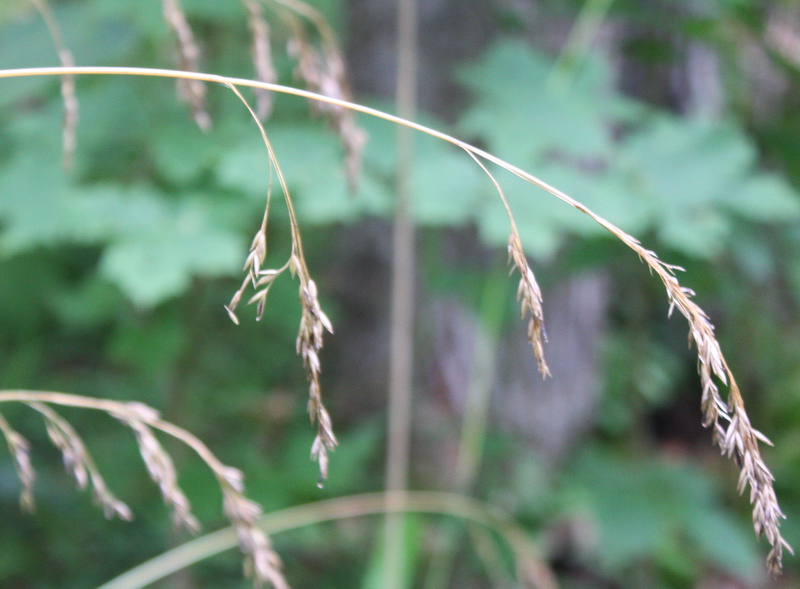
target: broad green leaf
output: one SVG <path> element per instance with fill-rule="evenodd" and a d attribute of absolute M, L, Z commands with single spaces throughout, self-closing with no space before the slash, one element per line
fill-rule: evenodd
<path fill-rule="evenodd" d="M 741 577 L 752 578 L 760 568 L 752 536 L 744 534 L 734 518 L 721 510 L 714 480 L 699 470 L 683 465 L 651 460 L 640 463 L 595 450 L 584 452 L 574 464 L 568 477 L 573 487 L 581 490 L 583 507 L 590 509 L 598 527 L 601 562 L 611 570 L 620 570 L 656 557 L 663 550 L 669 561 L 677 557 L 675 550 L 680 550 L 683 559 L 689 562 L 710 556 L 724 570 Z M 675 544 L 675 538 L 689 538 L 689 545 Z M 729 537 L 732 544 L 730 554 L 722 555 Z M 698 547 L 703 555 L 695 552 Z"/>
<path fill-rule="evenodd" d="M 652 122 L 635 133 L 625 144 L 626 163 L 638 191 L 652 203 L 658 236 L 665 245 L 692 257 L 712 257 L 720 250 L 731 228 L 722 208 L 728 197 L 746 178 L 755 162 L 755 149 L 740 129 L 731 124 L 715 124 L 699 121 L 688 121 L 665 115 L 658 115 Z"/>
<path fill-rule="evenodd" d="M 101 244 L 111 241 L 134 238 L 151 232 L 156 228 L 169 225 L 170 219 L 169 203 L 160 195 L 151 188 L 143 185 L 124 188 L 113 184 L 96 184 L 90 187 L 71 187 L 70 192 L 70 202 L 64 223 L 70 234 L 71 239 L 78 243 Z"/>
<path fill-rule="evenodd" d="M 730 514 L 719 509 L 698 510 L 685 520 L 690 539 L 703 554 L 721 568 L 730 572 L 740 579 L 746 580 L 755 585 L 764 579 L 762 559 L 758 551 L 750 530 Z"/>
<path fill-rule="evenodd" d="M 196 200 L 187 199 L 165 210 L 162 220 L 140 232 L 125 234 L 106 248 L 100 266 L 101 274 L 113 282 L 137 305 L 143 307 L 153 306 L 168 298 L 182 294 L 188 289 L 193 276 L 209 276 L 234 275 L 240 270 L 245 249 L 244 239 L 215 224 L 213 216 L 213 210 Z"/>
<path fill-rule="evenodd" d="M 246 20 L 246 12 L 243 4 L 239 2 L 221 2 L 218 0 L 183 0 L 181 4 L 183 9 L 189 17 L 199 18 L 218 23 L 236 23 L 243 24 Z"/>
<path fill-rule="evenodd" d="M 180 120 L 174 119 L 158 127 L 152 135 L 151 146 L 154 153 L 154 159 L 161 173 L 169 180 L 179 186 L 197 181 L 204 172 L 211 169 L 221 150 L 220 138 L 204 133 L 195 125 L 183 116 Z"/>
<path fill-rule="evenodd" d="M 658 216 L 657 231 L 660 241 L 665 245 L 688 256 L 700 258 L 711 258 L 718 254 L 730 232 L 731 225 L 720 209 L 712 207 L 704 207 L 694 210 L 666 209 Z"/>
<path fill-rule="evenodd" d="M 698 121 L 685 120 L 664 114 L 660 114 L 626 141 L 626 157 L 632 164 L 643 192 L 666 207 L 692 210 L 719 203 L 725 196 L 749 171 L 755 160 L 755 149 L 740 129 L 731 124 L 715 124 Z"/>
<path fill-rule="evenodd" d="M 580 76 L 576 85 L 566 91 L 559 91 L 547 86 L 553 65 L 551 60 L 521 41 L 504 40 L 491 48 L 480 62 L 463 69 L 458 78 L 475 93 L 475 103 L 462 118 L 460 126 L 467 135 L 479 136 L 488 142 L 491 152 L 526 167 L 547 157 L 595 158 L 605 156 L 611 144 L 610 113 L 626 110 L 616 100 L 618 94 L 612 92 L 608 77 L 601 73 L 595 62 L 591 62 L 585 73 Z"/>
<path fill-rule="evenodd" d="M 769 222 L 788 222 L 797 220 L 800 215 L 800 197 L 794 189 L 779 175 L 772 173 L 759 173 L 743 180 L 726 197 L 723 205 L 746 220 Z"/>
<path fill-rule="evenodd" d="M 7 255 L 42 245 L 54 245 L 66 236 L 63 220 L 67 210 L 66 193 L 66 184 L 63 172 L 55 166 L 46 164 L 32 151 L 24 151 L 10 161 L 4 169 L 0 169 L 0 218 L 3 228 L 0 234 L 0 255 Z"/>
<path fill-rule="evenodd" d="M 351 192 L 346 173 L 343 151 L 338 136 L 318 125 L 274 125 L 269 134 L 290 187 L 294 192 L 298 215 L 307 222 L 318 224 L 340 222 L 356 219 L 365 214 L 386 214 L 390 209 L 389 195 L 383 186 L 367 171 L 361 175 L 356 193 Z"/>

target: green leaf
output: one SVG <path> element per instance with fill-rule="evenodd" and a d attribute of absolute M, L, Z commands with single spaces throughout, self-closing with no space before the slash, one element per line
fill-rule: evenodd
<path fill-rule="evenodd" d="M 733 515 L 728 515 L 720 509 L 717 487 L 710 476 L 689 466 L 658 461 L 639 462 L 621 458 L 601 450 L 588 450 L 581 454 L 568 476 L 573 489 L 580 489 L 584 509 L 588 506 L 597 524 L 600 537 L 598 544 L 601 561 L 610 570 L 620 570 L 645 561 L 659 562 L 665 558 L 672 568 L 687 569 L 700 558 L 712 558 L 723 570 L 750 580 L 761 570 L 752 536 L 741 529 Z M 690 544 L 676 544 L 675 538 L 689 538 Z M 729 554 L 725 554 L 729 538 L 731 543 Z M 684 567 L 676 558 L 685 560 Z M 698 547 L 703 554 L 695 553 Z"/>
<path fill-rule="evenodd" d="M 219 138 L 204 133 L 194 124 L 185 117 L 172 119 L 159 127 L 152 137 L 151 144 L 157 166 L 163 175 L 172 182 L 179 186 L 187 184 L 198 180 L 203 172 L 210 170 L 221 149 Z"/>
<path fill-rule="evenodd" d="M 691 120 L 686 120 L 660 113 L 646 126 L 637 131 L 626 143 L 626 155 L 634 165 L 644 192 L 659 201 L 684 209 L 692 210 L 722 201 L 727 193 L 750 169 L 755 161 L 755 149 L 740 129 L 732 124 L 715 124 Z"/>
<path fill-rule="evenodd" d="M 9 255 L 41 245 L 53 245 L 64 238 L 66 232 L 63 222 L 67 210 L 66 193 L 66 183 L 63 172 L 54 165 L 49 165 L 33 151 L 25 151 L 18 154 L 0 173 L 0 218 L 3 222 L 3 229 L 0 235 L 0 254 Z"/>
<path fill-rule="evenodd" d="M 771 173 L 760 173 L 744 180 L 727 196 L 723 205 L 746 220 L 769 222 L 788 222 L 796 220 L 800 215 L 800 200 L 797 193 L 781 176 Z"/>
<path fill-rule="evenodd" d="M 174 207 L 163 207 L 163 219 L 157 223 L 149 225 L 140 232 L 123 232 L 120 238 L 107 247 L 101 260 L 100 269 L 102 275 L 116 284 L 138 306 L 151 307 L 171 297 L 179 295 L 188 290 L 192 276 L 207 276 L 235 275 L 239 271 L 245 251 L 245 243 L 239 236 L 216 225 L 213 220 L 213 209 L 202 202 L 186 198 Z"/>
<path fill-rule="evenodd" d="M 668 246 L 690 256 L 707 258 L 716 254 L 724 243 L 730 229 L 729 223 L 721 208 L 727 198 L 746 178 L 755 161 L 755 148 L 740 129 L 731 123 L 715 124 L 694 120 L 684 120 L 660 113 L 647 125 L 635 133 L 626 141 L 624 151 L 630 173 L 636 187 L 643 196 L 652 201 L 659 238 Z"/>
<path fill-rule="evenodd" d="M 580 84 L 568 91 L 555 91 L 547 85 L 552 68 L 550 59 L 532 49 L 528 44 L 517 40 L 503 40 L 488 50 L 481 61 L 462 70 L 458 78 L 476 95 L 476 103 L 463 115 L 460 126 L 465 133 L 480 136 L 489 143 L 490 151 L 525 166 L 549 154 L 567 154 L 572 157 L 589 158 L 602 156 L 609 150 L 611 139 L 607 124 L 610 110 L 608 104 L 614 101 L 614 96 L 609 94 L 610 86 L 596 71 L 586 75 Z"/>
<path fill-rule="evenodd" d="M 712 258 L 718 254 L 730 232 L 730 224 L 720 209 L 709 207 L 695 210 L 681 210 L 667 209 L 662 211 L 658 218 L 657 230 L 660 241 L 665 245 L 688 256 L 700 258 Z"/>

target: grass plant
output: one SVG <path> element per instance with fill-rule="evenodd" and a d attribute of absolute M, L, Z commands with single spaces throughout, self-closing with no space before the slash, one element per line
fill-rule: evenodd
<path fill-rule="evenodd" d="M 487 175 L 509 215 L 508 251 L 511 269 L 519 273 L 518 298 L 537 366 L 544 378 L 549 372 L 545 358 L 544 310 L 541 291 L 524 251 L 511 207 L 493 170 L 498 167 L 551 194 L 597 223 L 633 251 L 665 288 L 670 315 L 676 308 L 689 324 L 689 342 L 696 347 L 704 425 L 712 430 L 713 442 L 739 467 L 739 492 L 748 489 L 755 532 L 770 541 L 768 568 L 774 575 L 781 572 L 783 549 L 792 550 L 779 532 L 782 514 L 774 491 L 772 474 L 761 456 L 758 443 L 770 441 L 751 425 L 740 390 L 716 338 L 708 315 L 694 302 L 694 292 L 680 284 L 675 273 L 682 269 L 667 263 L 633 237 L 565 193 L 529 173 L 481 149 L 449 135 L 404 118 L 351 102 L 345 79 L 343 60 L 329 39 L 330 33 L 315 11 L 295 0 L 278 0 L 279 12 L 294 32 L 293 50 L 298 62 L 298 74 L 309 90 L 276 84 L 270 67 L 268 30 L 258 3 L 246 1 L 257 79 L 236 78 L 199 72 L 196 44 L 177 0 L 163 0 L 164 17 L 177 38 L 182 70 L 121 67 L 74 67 L 67 52 L 60 48 L 61 67 L 0 70 L 0 78 L 60 75 L 65 103 L 64 143 L 65 163 L 71 159 L 77 113 L 75 78 L 81 76 L 142 76 L 175 79 L 199 126 L 206 129 L 211 121 L 205 103 L 206 83 L 226 86 L 243 102 L 259 131 L 268 155 L 265 173 L 276 180 L 288 210 L 292 247 L 287 261 L 274 267 L 267 263 L 269 212 L 273 188 L 271 180 L 264 213 L 244 265 L 245 278 L 225 309 L 237 324 L 236 310 L 250 288 L 255 291 L 246 302 L 257 305 L 257 317 L 263 316 L 271 285 L 286 272 L 298 279 L 301 317 L 296 344 L 309 384 L 308 413 L 318 429 L 310 453 L 320 466 L 320 483 L 327 477 L 329 454 L 337 445 L 331 420 L 322 400 L 320 355 L 324 333 L 334 329 L 319 303 L 317 288 L 306 263 L 300 228 L 288 186 L 262 120 L 269 114 L 273 94 L 288 94 L 310 100 L 317 111 L 328 116 L 344 147 L 351 184 L 356 182 L 365 136 L 356 123 L 355 113 L 372 116 L 445 141 L 466 152 Z M 127 577 L 104 585 L 105 589 L 137 586 L 238 543 L 245 556 L 245 568 L 257 584 L 267 583 L 278 589 L 288 586 L 266 534 L 316 521 L 374 513 L 421 511 L 452 515 L 499 531 L 517 557 L 518 579 L 533 587 L 549 588 L 556 585 L 518 528 L 462 495 L 414 494 L 395 488 L 384 494 L 347 498 L 263 516 L 259 506 L 244 496 L 242 472 L 221 463 L 199 439 L 177 426 L 162 420 L 154 410 L 139 403 L 125 403 L 52 392 L 11 390 L 0 392 L 0 402 L 23 403 L 42 416 L 50 439 L 63 455 L 65 466 L 80 488 L 89 488 L 107 517 L 132 518 L 132 510 L 112 494 L 76 429 L 53 408 L 61 405 L 105 412 L 133 431 L 147 470 L 170 509 L 174 523 L 193 532 L 200 527 L 178 482 L 174 463 L 156 436 L 156 432 L 176 438 L 195 451 L 214 473 L 223 495 L 223 510 L 233 529 L 204 537 L 164 555 L 155 563 Z M 33 507 L 34 474 L 28 441 L 0 414 L 0 425 L 22 484 L 21 503 L 26 510 Z M 305 21 L 313 23 L 323 40 L 321 53 L 303 35 Z M 62 46 L 56 26 L 44 3 L 37 2 L 58 46 Z M 255 88 L 257 104 L 253 109 L 239 89 Z"/>

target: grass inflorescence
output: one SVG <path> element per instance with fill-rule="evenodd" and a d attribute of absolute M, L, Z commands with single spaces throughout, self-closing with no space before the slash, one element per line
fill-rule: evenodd
<path fill-rule="evenodd" d="M 317 430 L 310 454 L 320 467 L 320 485 L 328 474 L 329 453 L 338 445 L 329 414 L 323 402 L 320 381 L 324 334 L 333 332 L 332 324 L 320 306 L 318 288 L 309 271 L 293 202 L 276 154 L 262 122 L 270 115 L 274 93 L 290 94 L 311 100 L 314 112 L 326 117 L 340 138 L 345 154 L 345 166 L 351 187 L 357 184 L 366 136 L 354 116 L 360 112 L 436 137 L 466 151 L 489 177 L 509 216 L 508 252 L 511 269 L 519 273 L 517 296 L 536 364 L 543 377 L 550 375 L 544 352 L 546 339 L 542 293 L 525 253 L 512 210 L 490 165 L 499 167 L 544 190 L 594 220 L 634 252 L 665 287 L 670 315 L 676 308 L 689 324 L 689 342 L 696 347 L 698 370 L 702 384 L 701 403 L 704 425 L 711 430 L 714 444 L 740 468 L 738 491 L 749 493 L 755 532 L 769 540 L 768 570 L 777 575 L 782 569 L 783 549 L 792 550 L 779 531 L 783 515 L 774 492 L 773 476 L 760 454 L 759 443 L 770 441 L 751 425 L 740 390 L 724 356 L 708 316 L 694 300 L 694 291 L 679 284 L 676 273 L 680 268 L 666 263 L 639 241 L 555 187 L 485 151 L 429 127 L 352 102 L 342 55 L 326 22 L 314 9 L 299 0 L 274 0 L 274 8 L 290 32 L 289 53 L 296 61 L 295 74 L 306 90 L 278 84 L 270 53 L 270 31 L 259 0 L 243 0 L 250 31 L 255 80 L 201 73 L 200 50 L 178 0 L 161 0 L 164 18 L 176 41 L 180 71 L 115 67 L 75 67 L 45 0 L 34 0 L 54 39 L 61 67 L 0 70 L 0 78 L 59 75 L 65 108 L 63 131 L 65 165 L 69 166 L 74 150 L 78 108 L 74 80 L 77 75 L 131 75 L 164 77 L 176 80 L 180 96 L 188 103 L 197 124 L 207 130 L 212 122 L 206 103 L 206 83 L 222 84 L 232 90 L 248 110 L 258 128 L 267 151 L 266 172 L 270 179 L 263 218 L 254 236 L 244 266 L 245 278 L 225 309 L 238 325 L 237 309 L 250 288 L 254 289 L 246 303 L 256 305 L 256 318 L 262 318 L 271 287 L 279 276 L 287 272 L 298 280 L 301 316 L 296 345 L 309 385 L 308 413 Z M 267 583 L 278 589 L 288 588 L 279 560 L 260 524 L 262 513 L 260 506 L 244 496 L 243 473 L 218 461 L 202 442 L 184 430 L 161 419 L 153 409 L 138 403 L 124 403 L 42 391 L 1 391 L 0 402 L 21 402 L 41 415 L 51 442 L 61 453 L 66 468 L 80 489 L 88 489 L 107 517 L 133 518 L 132 509 L 112 494 L 78 432 L 52 406 L 57 405 L 102 410 L 132 430 L 149 475 L 158 487 L 175 525 L 196 533 L 200 526 L 180 485 L 173 460 L 158 440 L 157 431 L 176 438 L 192 448 L 213 472 L 223 495 L 223 512 L 231 523 L 245 558 L 245 568 L 258 584 Z M 268 264 L 268 230 L 273 178 L 277 178 L 289 216 L 291 251 L 287 259 L 277 266 Z M 35 476 L 27 440 L 0 413 L 0 431 L 6 441 L 22 486 L 20 498 L 23 508 L 33 510 Z M 247 87 L 255 90 L 256 108 L 252 108 L 239 89 Z M 306 30 L 309 25 L 320 42 L 310 40 Z"/>

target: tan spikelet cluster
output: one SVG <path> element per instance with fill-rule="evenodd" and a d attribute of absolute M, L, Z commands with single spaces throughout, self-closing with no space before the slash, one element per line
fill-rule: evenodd
<path fill-rule="evenodd" d="M 168 26 L 176 36 L 179 59 L 179 68 L 185 71 L 194 72 L 199 71 L 200 50 L 184 13 L 181 8 L 179 0 L 161 0 L 163 15 Z M 211 125 L 211 119 L 206 106 L 206 87 L 201 81 L 179 78 L 177 82 L 178 94 L 189 106 L 196 124 L 203 130 L 208 130 Z"/>
<path fill-rule="evenodd" d="M 124 520 L 129 521 L 133 519 L 133 515 L 129 507 L 117 498 L 109 491 L 104 479 L 99 472 L 83 441 L 71 425 L 55 411 L 46 405 L 34 402 L 28 405 L 43 416 L 48 435 L 53 444 L 61 451 L 65 468 L 73 477 L 81 491 L 91 486 L 94 501 L 103 509 L 106 518 L 118 517 Z"/>
<path fill-rule="evenodd" d="M 302 311 L 301 322 L 296 344 L 297 353 L 302 357 L 309 385 L 309 393 L 308 412 L 312 422 L 317 424 L 317 434 L 311 448 L 311 458 L 319 463 L 321 481 L 328 477 L 328 452 L 334 450 L 337 445 L 337 440 L 332 430 L 331 419 L 322 402 L 319 381 L 321 370 L 319 354 L 323 346 L 324 331 L 333 332 L 331 322 L 321 309 L 318 299 L 316 285 L 311 278 L 301 279 L 300 296 Z"/>
<path fill-rule="evenodd" d="M 642 247 L 637 240 L 617 229 L 619 235 L 661 279 L 666 289 L 670 305 L 669 313 L 676 309 L 689 321 L 689 342 L 697 347 L 698 359 L 698 372 L 701 378 L 702 390 L 701 404 L 704 426 L 711 429 L 713 442 L 718 445 L 722 453 L 732 459 L 740 469 L 738 488 L 741 494 L 749 485 L 754 527 L 757 536 L 765 535 L 772 547 L 767 560 L 768 568 L 773 575 L 781 574 L 783 548 L 794 553 L 780 532 L 780 520 L 785 517 L 778 504 L 773 484 L 774 477 L 762 458 L 758 441 L 772 444 L 762 433 L 753 428 L 747 415 L 741 393 L 714 334 L 714 328 L 706 314 L 693 300 L 694 293 L 691 289 L 681 286 L 674 272 L 682 268 L 663 263 L 655 253 Z M 728 387 L 728 401 L 722 398 L 717 381 Z"/>
<path fill-rule="evenodd" d="M 269 26 L 264 17 L 263 8 L 257 0 L 244 0 L 248 18 L 248 25 L 251 35 L 251 53 L 257 80 L 267 83 L 276 83 L 277 75 L 272 63 Z M 273 104 L 272 92 L 262 89 L 255 89 L 256 101 L 256 111 L 261 121 L 265 120 L 270 116 Z"/>
<path fill-rule="evenodd" d="M 289 589 L 281 570 L 281 562 L 263 531 L 257 525 L 262 513 L 261 507 L 244 496 L 243 474 L 238 469 L 222 464 L 200 441 L 179 428 L 160 420 L 155 410 L 141 403 L 127 403 L 125 407 L 127 411 L 123 413 L 114 413 L 115 417 L 128 424 L 135 433 L 143 457 L 152 478 L 159 484 L 164 500 L 173 510 L 173 522 L 188 529 L 199 528 L 199 524 L 189 510 L 188 500 L 177 485 L 177 479 L 171 460 L 153 434 L 152 427 L 179 438 L 193 448 L 212 470 L 223 492 L 223 512 L 236 531 L 240 547 L 245 557 L 244 566 L 245 574 L 253 578 L 257 585 L 266 583 L 277 589 Z"/>
<path fill-rule="evenodd" d="M 23 510 L 32 512 L 35 506 L 35 502 L 33 492 L 35 477 L 35 472 L 30 461 L 30 445 L 26 439 L 11 426 L 2 414 L 0 414 L 0 430 L 5 438 L 11 455 L 14 462 L 15 469 L 22 485 L 22 489 L 20 495 L 20 503 Z"/>
<path fill-rule="evenodd" d="M 63 164 L 66 170 L 71 170 L 73 163 L 74 155 L 77 144 L 77 128 L 79 112 L 79 104 L 77 100 L 75 89 L 75 75 L 66 74 L 61 77 L 61 92 L 63 103 L 62 143 L 63 147 Z M 62 67 L 72 67 L 76 65 L 72 54 L 64 42 L 61 30 L 46 0 L 33 0 L 34 5 L 44 20 L 57 51 L 58 57 Z"/>
<path fill-rule="evenodd" d="M 268 538 L 261 529 L 258 524 L 263 512 L 258 504 L 244 497 L 243 478 L 241 471 L 232 467 L 225 467 L 215 472 L 223 492 L 223 510 L 235 529 L 240 546 L 245 556 L 245 574 L 255 580 L 257 584 L 267 583 L 275 589 L 288 589 L 289 587 L 281 571 L 282 564 L 280 558 L 273 550 Z"/>
<path fill-rule="evenodd" d="M 241 472 L 220 462 L 200 440 L 185 430 L 160 419 L 158 411 L 140 403 L 126 403 L 59 393 L 35 391 L 0 391 L 0 402 L 20 402 L 36 410 L 42 415 L 50 439 L 61 452 L 67 469 L 82 489 L 91 486 L 95 501 L 103 507 L 106 517 L 119 517 L 129 521 L 133 516 L 131 510 L 111 494 L 80 437 L 71 425 L 49 405 L 57 405 L 99 410 L 111 415 L 133 431 L 142 457 L 149 474 L 159 487 L 164 501 L 171 510 L 173 523 L 192 532 L 199 530 L 200 524 L 191 512 L 189 501 L 178 485 L 177 474 L 173 461 L 156 437 L 156 432 L 164 433 L 177 439 L 193 449 L 215 475 L 223 494 L 223 512 L 235 529 L 245 560 L 245 571 L 258 586 L 268 584 L 276 589 L 289 589 L 282 572 L 280 559 L 272 548 L 268 538 L 258 525 L 262 512 L 259 505 L 244 496 L 243 476 Z M 35 474 L 30 462 L 28 442 L 0 415 L 0 431 L 6 439 L 22 484 L 21 501 L 23 508 L 33 508 L 33 485 Z"/>
<path fill-rule="evenodd" d="M 142 419 L 142 411 L 141 407 L 135 407 L 136 414 L 130 413 L 115 415 L 132 430 L 136 437 L 139 449 L 144 463 L 151 478 L 158 486 L 164 502 L 171 509 L 171 518 L 174 526 L 183 528 L 192 533 L 197 533 L 200 528 L 199 520 L 192 514 L 189 501 L 179 486 L 177 473 L 172 459 L 160 443 L 149 426 Z"/>
<path fill-rule="evenodd" d="M 549 376 L 550 372 L 544 357 L 543 341 L 546 341 L 546 333 L 544 327 L 542 296 L 540 288 L 523 252 L 521 243 L 516 231 L 512 231 L 508 244 L 509 258 L 513 267 L 521 274 L 517 292 L 517 298 L 520 302 L 521 308 L 521 315 L 523 319 L 529 314 L 527 333 L 528 339 L 533 348 L 539 371 L 543 378 Z"/>
<path fill-rule="evenodd" d="M 319 356 L 324 343 L 324 331 L 333 332 L 332 324 L 320 306 L 316 284 L 310 276 L 301 255 L 293 254 L 285 265 L 277 269 L 260 270 L 266 255 L 266 213 L 264 222 L 254 238 L 244 268 L 247 274 L 242 284 L 225 308 L 232 320 L 238 325 L 239 320 L 235 313 L 245 291 L 251 284 L 256 291 L 247 304 L 257 304 L 257 319 L 262 318 L 268 293 L 275 279 L 287 269 L 300 280 L 299 297 L 301 305 L 301 319 L 295 349 L 302 359 L 309 384 L 308 412 L 312 422 L 317 424 L 317 435 L 312 445 L 311 456 L 319 465 L 321 482 L 328 477 L 328 452 L 335 449 L 337 441 L 332 429 L 330 417 L 322 401 L 320 384 L 321 364 Z M 296 241 L 293 249 L 302 252 L 302 247 Z"/>
<path fill-rule="evenodd" d="M 266 259 L 267 245 L 267 224 L 271 195 L 271 184 L 268 190 L 266 207 L 262 223 L 252 242 L 244 267 L 247 274 L 241 286 L 233 296 L 231 302 L 225 307 L 234 323 L 239 324 L 235 311 L 250 283 L 256 291 L 247 304 L 257 303 L 257 319 L 262 316 L 268 292 L 277 277 L 287 270 L 300 281 L 299 296 L 301 307 L 301 320 L 296 345 L 297 353 L 302 357 L 309 386 L 309 397 L 308 410 L 311 421 L 317 425 L 317 434 L 311 448 L 311 458 L 320 465 L 320 486 L 328 474 L 328 452 L 333 451 L 338 443 L 332 430 L 331 419 L 322 401 L 320 384 L 321 364 L 319 356 L 323 346 L 324 331 L 333 332 L 332 324 L 320 306 L 316 284 L 311 277 L 305 259 L 300 231 L 291 195 L 275 153 L 264 128 L 255 112 L 235 86 L 229 85 L 231 89 L 244 104 L 258 126 L 269 156 L 270 169 L 275 171 L 282 190 L 289 215 L 292 240 L 292 253 L 284 265 L 276 269 L 260 270 Z"/>
<path fill-rule="evenodd" d="M 568 195 L 532 175 L 485 152 L 456 140 L 451 141 L 466 151 L 491 179 L 509 215 L 511 226 L 509 250 L 513 265 L 520 271 L 521 279 L 518 295 L 522 302 L 522 314 L 530 312 L 528 332 L 542 375 L 548 374 L 542 355 L 543 328 L 540 291 L 525 259 L 511 209 L 501 187 L 482 160 L 486 160 L 496 164 L 522 179 L 545 190 L 591 218 L 634 251 L 650 270 L 658 276 L 666 289 L 670 315 L 676 308 L 689 322 L 689 343 L 696 345 L 698 354 L 698 369 L 702 386 L 701 406 L 703 413 L 703 425 L 712 429 L 712 438 L 724 455 L 732 459 L 740 469 L 738 488 L 741 494 L 749 485 L 755 533 L 759 536 L 764 535 L 772 546 L 767 560 L 768 568 L 773 575 L 781 574 L 783 549 L 793 551 L 780 532 L 780 520 L 786 518 L 778 504 L 773 484 L 774 478 L 760 454 L 759 441 L 770 444 L 769 440 L 752 426 L 746 413 L 742 396 L 714 333 L 714 328 L 706 314 L 693 300 L 694 291 L 681 285 L 674 273 L 682 268 L 662 262 L 654 252 L 643 247 L 639 241 Z M 727 402 L 721 395 L 717 381 L 728 387 Z"/>
<path fill-rule="evenodd" d="M 340 100 L 350 101 L 352 97 L 343 56 L 338 46 L 335 35 L 326 21 L 315 9 L 300 0 L 274 0 L 288 9 L 279 13 L 293 33 L 288 45 L 288 53 L 297 60 L 296 75 L 309 91 Z M 365 131 L 358 125 L 353 111 L 334 104 L 316 101 L 311 101 L 312 110 L 327 117 L 339 136 L 345 153 L 345 162 L 348 179 L 351 189 L 355 190 L 361 170 L 361 155 L 367 139 Z M 311 43 L 306 34 L 304 24 L 307 20 L 315 28 L 321 40 L 320 49 Z"/>
<path fill-rule="evenodd" d="M 235 312 L 245 292 L 251 283 L 256 292 L 249 300 L 247 304 L 257 303 L 257 320 L 262 319 L 269 291 L 275 279 L 287 268 L 288 264 L 279 269 L 260 270 L 267 254 L 267 238 L 266 234 L 269 206 L 269 198 L 261 226 L 255 235 L 251 245 L 250 251 L 246 259 L 243 270 L 246 274 L 241 286 L 234 294 L 229 304 L 225 308 L 233 322 L 238 325 L 239 320 Z"/>
<path fill-rule="evenodd" d="M 512 270 L 516 269 L 520 274 L 520 280 L 517 291 L 517 298 L 520 303 L 520 312 L 523 319 L 529 314 L 527 333 L 528 339 L 532 346 L 539 371 L 543 378 L 551 375 L 545 359 L 543 343 L 547 340 L 544 324 L 543 300 L 541 290 L 524 252 L 516 223 L 508 201 L 500 184 L 481 159 L 472 150 L 460 145 L 481 168 L 492 182 L 508 214 L 510 226 L 508 249 Z"/>
<path fill-rule="evenodd" d="M 772 546 L 767 559 L 768 568 L 773 575 L 781 574 L 783 548 L 794 553 L 780 532 L 780 520 L 786 518 L 778 504 L 773 484 L 774 478 L 760 454 L 759 440 L 771 445 L 770 441 L 750 424 L 741 393 L 714 334 L 714 328 L 706 314 L 693 300 L 694 291 L 681 285 L 674 273 L 682 268 L 662 262 L 654 252 L 643 247 L 640 242 L 582 205 L 569 203 L 594 219 L 637 253 L 642 261 L 660 278 L 667 292 L 670 315 L 676 308 L 689 322 L 689 343 L 696 345 L 698 356 L 698 372 L 701 378 L 702 392 L 701 403 L 704 426 L 711 429 L 713 442 L 718 445 L 722 453 L 732 459 L 740 469 L 738 488 L 741 494 L 749 485 L 755 533 L 759 536 L 764 535 Z M 728 387 L 728 400 L 722 398 L 717 381 Z"/>

